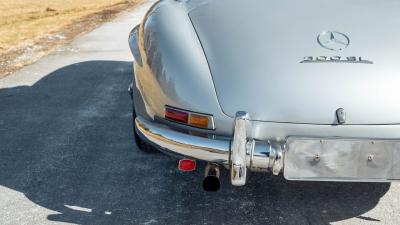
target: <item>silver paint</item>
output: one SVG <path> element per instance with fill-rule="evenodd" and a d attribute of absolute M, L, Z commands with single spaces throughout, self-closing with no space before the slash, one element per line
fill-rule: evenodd
<path fill-rule="evenodd" d="M 384 1 L 353 1 L 342 0 L 327 2 L 315 0 L 295 1 L 288 0 L 276 1 L 255 1 L 229 0 L 208 1 L 208 3 L 189 12 L 190 17 L 199 36 L 209 63 L 219 101 L 225 114 L 233 118 L 237 110 L 243 110 L 249 113 L 253 120 L 275 122 L 321 124 L 332 124 L 334 117 L 332 113 L 340 106 L 344 107 L 349 113 L 347 124 L 400 124 L 400 104 L 392 104 L 398 101 L 400 90 L 397 85 L 400 81 L 400 45 L 397 44 L 400 37 L 400 29 L 392 29 L 400 24 L 400 2 L 392 0 Z M 332 51 L 322 48 L 316 40 L 317 35 L 324 29 L 337 30 L 350 36 L 352 41 L 348 48 L 338 51 Z M 374 62 L 374 64 L 356 63 L 298 63 L 305 56 L 323 56 L 327 58 L 338 56 L 346 60 L 355 61 L 360 57 Z"/>
<path fill-rule="evenodd" d="M 204 111 L 214 115 L 218 129 L 214 133 L 221 135 L 232 135 L 234 114 L 239 110 L 245 110 L 251 114 L 253 120 L 268 122 L 331 125 L 336 119 L 334 113 L 338 106 L 345 107 L 349 113 L 347 125 L 376 125 L 399 124 L 400 104 L 391 104 L 396 101 L 400 91 L 396 86 L 400 81 L 396 71 L 400 70 L 400 50 L 396 50 L 396 46 L 383 45 L 382 36 L 390 40 L 400 32 L 390 29 L 390 35 L 384 35 L 383 27 L 376 23 L 386 17 L 392 23 L 396 23 L 397 9 L 400 9 L 400 3 L 396 1 L 379 3 L 375 10 L 369 10 L 375 3 L 371 1 L 363 2 L 345 11 L 343 16 L 334 16 L 328 17 L 313 9 L 312 5 L 324 8 L 346 4 L 341 1 L 330 4 L 308 0 L 301 3 L 284 0 L 279 2 L 257 1 L 251 8 L 245 2 L 234 0 L 228 4 L 223 1 L 197 1 L 179 2 L 165 0 L 161 1 L 152 8 L 141 25 L 140 51 L 146 65 L 136 68 L 136 84 L 142 96 L 146 113 L 152 118 L 163 115 L 162 105 L 169 105 L 194 111 Z M 327 28 L 336 26 L 338 30 L 352 37 L 352 44 L 339 54 L 321 48 L 315 40 L 316 34 Z M 359 57 L 374 60 L 374 64 L 356 63 L 298 63 L 307 54 L 325 56 L 330 59 L 340 57 L 350 62 L 359 61 Z M 351 24 L 360 24 L 355 33 L 351 28 L 340 24 L 349 24 L 349 12 L 368 13 L 372 19 L 352 20 Z M 306 26 L 293 27 L 286 23 L 292 22 L 286 15 L 302 18 L 298 23 L 304 21 L 311 22 Z M 364 20 L 383 32 L 369 34 L 361 25 Z M 243 8 L 242 13 L 250 17 L 241 16 L 239 21 L 234 17 L 236 8 Z M 221 34 L 234 33 L 225 38 Z M 278 11 L 284 11 L 289 14 L 281 15 Z M 300 12 L 293 8 L 306 8 Z M 266 12 L 257 13 L 260 7 Z M 219 12 L 226 9 L 223 17 Z M 321 20 L 313 19 L 320 14 Z M 306 16 L 315 14 L 312 19 Z M 250 32 L 258 35 L 249 36 Z M 327 13 L 333 10 L 322 10 Z M 397 39 L 391 41 L 396 44 Z"/>
<path fill-rule="evenodd" d="M 400 30 L 391 28 L 400 25 L 400 2 L 393 0 L 384 1 L 360 0 L 326 2 L 314 0 L 296 1 L 261 1 L 219 0 L 178 1 L 164 0 L 154 5 L 141 23 L 137 45 L 143 61 L 143 66 L 135 62 L 135 86 L 138 91 L 134 99 L 143 104 L 136 105 L 141 119 L 162 127 L 167 134 L 169 129 L 178 128 L 190 131 L 200 130 L 163 120 L 164 104 L 196 112 L 203 112 L 214 116 L 217 129 L 204 132 L 209 135 L 231 139 L 234 135 L 235 115 L 237 111 L 246 111 L 251 117 L 251 130 L 246 133 L 247 138 L 258 143 L 245 155 L 252 156 L 252 151 L 267 152 L 271 158 L 271 151 L 262 149 L 269 146 L 275 149 L 286 144 L 285 140 L 290 136 L 310 136 L 364 139 L 398 139 L 400 135 L 400 107 L 398 103 L 400 76 L 400 46 L 396 44 L 400 34 Z M 316 39 L 321 30 L 341 31 L 348 39 L 336 32 L 328 40 L 334 43 L 322 42 L 329 32 L 319 37 L 323 45 L 343 45 L 338 52 L 321 47 Z M 189 148 L 177 152 L 208 161 L 208 156 L 192 153 Z M 215 144 L 195 139 L 195 149 Z M 338 118 L 336 110 L 341 107 L 346 108 L 346 118 Z M 277 154 L 273 165 L 283 165 L 284 155 Z M 155 138 L 147 132 L 158 145 L 172 147 L 162 142 L 170 139 Z M 175 133 L 171 137 L 178 135 L 178 142 L 186 142 L 196 137 L 180 136 Z M 271 159 L 262 158 L 262 169 L 270 168 Z M 251 156 L 247 161 L 247 168 L 254 163 Z M 216 154 L 218 159 L 226 159 L 224 154 Z M 319 159 L 324 160 L 324 155 L 320 154 Z"/>
<path fill-rule="evenodd" d="M 128 40 L 129 46 L 134 57 L 135 61 L 138 65 L 143 66 L 142 58 L 141 57 L 138 46 L 136 43 L 138 42 L 139 29 L 139 25 L 137 25 L 137 26 L 133 28 L 129 35 Z"/>

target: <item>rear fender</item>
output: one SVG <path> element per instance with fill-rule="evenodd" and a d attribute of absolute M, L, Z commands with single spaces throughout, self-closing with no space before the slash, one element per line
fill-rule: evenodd
<path fill-rule="evenodd" d="M 139 30 L 138 47 L 143 64 L 135 63 L 135 78 L 136 86 L 143 100 L 146 114 L 153 119 L 157 117 L 164 118 L 164 107 L 167 105 L 196 112 L 211 114 L 214 116 L 217 129 L 216 133 L 230 135 L 232 132 L 233 120 L 224 114 L 220 108 L 209 67 L 200 42 L 188 15 L 187 10 L 182 3 L 171 1 L 162 1 L 155 5 L 146 16 Z"/>

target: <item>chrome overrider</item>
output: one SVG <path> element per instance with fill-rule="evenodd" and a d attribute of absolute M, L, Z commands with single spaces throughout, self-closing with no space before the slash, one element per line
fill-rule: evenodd
<path fill-rule="evenodd" d="M 160 149 L 180 156 L 224 165 L 230 168 L 231 172 L 231 183 L 235 186 L 241 186 L 245 185 L 247 176 L 247 170 L 256 171 L 271 172 L 275 175 L 279 174 L 283 168 L 284 148 L 282 144 L 268 141 L 260 141 L 250 138 L 251 126 L 250 116 L 245 112 L 237 112 L 234 127 L 234 134 L 232 138 L 208 138 L 196 136 L 174 130 L 165 125 L 147 120 L 141 117 L 135 119 L 136 128 L 139 134 Z"/>

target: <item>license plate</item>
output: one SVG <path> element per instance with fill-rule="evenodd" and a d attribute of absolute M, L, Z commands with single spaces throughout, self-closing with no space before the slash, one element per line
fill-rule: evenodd
<path fill-rule="evenodd" d="M 291 180 L 330 181 L 354 181 L 377 182 L 387 182 L 400 180 L 400 140 L 378 140 L 356 139 L 324 138 L 309 138 L 289 137 L 287 140 L 284 167 L 284 175 L 286 179 Z"/>

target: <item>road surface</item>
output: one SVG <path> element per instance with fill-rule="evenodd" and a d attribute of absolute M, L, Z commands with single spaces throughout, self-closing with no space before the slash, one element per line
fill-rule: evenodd
<path fill-rule="evenodd" d="M 54 53 L 12 75 L 0 80 L 0 224 L 188 224 L 400 224 L 398 214 L 400 210 L 400 186 L 396 184 L 359 184 L 289 182 L 277 177 L 270 178 L 264 174 L 252 174 L 247 186 L 239 188 L 230 187 L 226 170 L 222 175 L 222 190 L 217 193 L 205 193 L 201 187 L 203 170 L 188 174 L 176 170 L 177 161 L 160 153 L 148 154 L 140 152 L 134 144 L 131 125 L 131 109 L 127 88 L 132 78 L 132 60 L 127 43 L 127 37 L 131 28 L 138 23 L 152 2 L 148 2 L 137 9 L 126 13 L 114 21 L 103 25 L 97 29 L 76 39 L 73 43 L 58 50 Z"/>

